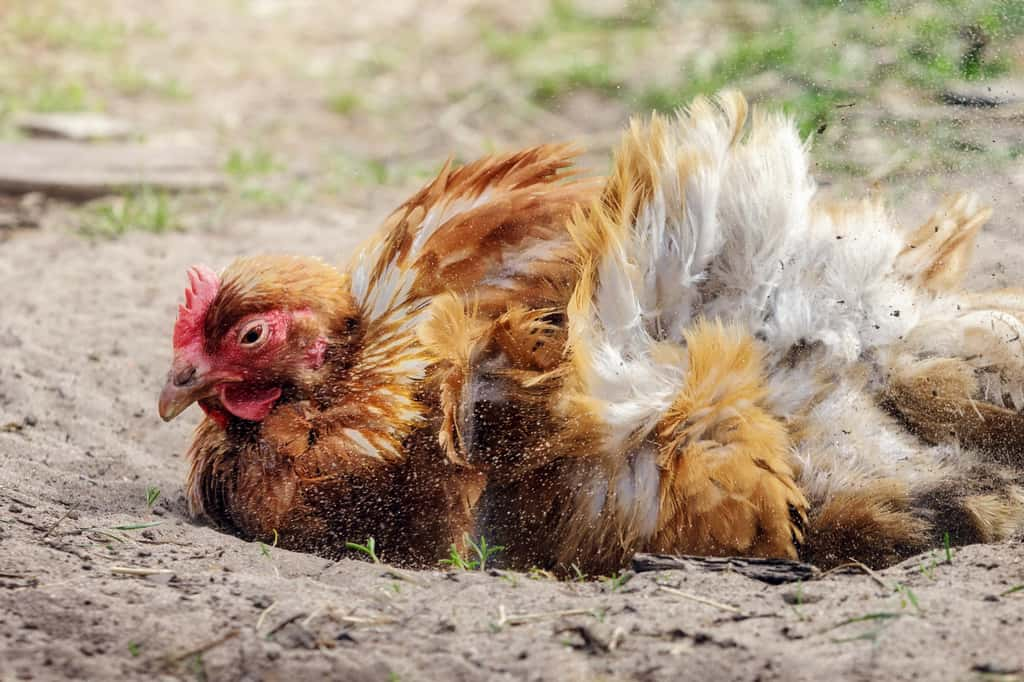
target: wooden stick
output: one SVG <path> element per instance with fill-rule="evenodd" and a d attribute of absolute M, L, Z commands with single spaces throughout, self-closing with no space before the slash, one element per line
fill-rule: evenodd
<path fill-rule="evenodd" d="M 46 530 L 42 537 L 45 538 L 49 536 L 72 512 L 74 508 L 68 508 L 63 515 Z"/>
<path fill-rule="evenodd" d="M 863 572 L 881 587 L 888 590 L 892 588 L 884 583 L 876 572 L 862 562 L 851 559 L 848 563 L 838 565 L 822 573 L 819 578 L 823 578 L 826 576 L 844 569 L 855 568 Z"/>
<path fill-rule="evenodd" d="M 115 574 L 143 577 L 154 575 L 174 574 L 174 571 L 170 569 L 139 567 L 111 566 L 110 571 Z"/>
<path fill-rule="evenodd" d="M 574 609 L 557 611 L 507 615 L 505 612 L 504 605 L 499 605 L 499 618 L 495 625 L 501 626 L 506 625 L 513 626 L 553 618 L 565 617 L 583 615 L 594 615 L 595 609 Z"/>
<path fill-rule="evenodd" d="M 193 656 L 201 654 L 222 644 L 239 635 L 240 631 L 234 628 L 224 635 L 216 639 L 171 657 L 167 657 L 168 664 L 174 664 Z"/>
<path fill-rule="evenodd" d="M 105 536 L 117 542 L 125 543 L 130 541 L 126 539 L 106 530 L 97 528 L 93 528 L 91 529 L 87 529 L 83 532 L 87 533 L 85 534 L 94 533 Z"/>
<path fill-rule="evenodd" d="M 865 564 L 851 558 L 850 563 L 858 567 L 863 571 L 882 588 L 888 590 L 892 590 L 893 588 L 889 586 L 880 578 L 876 572 Z"/>
<path fill-rule="evenodd" d="M 257 620 L 255 627 L 256 630 L 259 631 L 266 617 L 277 605 L 277 601 L 275 601 L 269 605 L 269 606 L 262 610 Z"/>
<path fill-rule="evenodd" d="M 666 586 L 659 586 L 659 589 L 679 597 L 709 606 L 730 612 L 737 613 L 743 613 L 740 609 L 730 605 L 722 603 Z"/>
<path fill-rule="evenodd" d="M 336 619 L 344 623 L 356 625 L 388 625 L 398 623 L 398 620 L 392 617 L 386 616 L 378 616 L 373 618 L 369 618 L 350 616 L 341 616 Z"/>
<path fill-rule="evenodd" d="M 656 571 L 677 570 L 719 572 L 734 572 L 772 585 L 812 580 L 818 577 L 820 571 L 812 565 L 795 561 L 780 559 L 725 557 L 678 556 L 640 553 L 634 556 L 631 568 L 638 573 Z"/>

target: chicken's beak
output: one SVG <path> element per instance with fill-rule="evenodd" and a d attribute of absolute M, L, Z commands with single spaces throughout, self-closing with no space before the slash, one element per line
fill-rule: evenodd
<path fill-rule="evenodd" d="M 159 402 L 159 411 L 161 418 L 165 421 L 171 421 L 192 403 L 215 394 L 217 390 L 217 380 L 213 377 L 206 375 L 190 364 L 175 362 L 168 376 L 167 381 L 160 395 Z"/>

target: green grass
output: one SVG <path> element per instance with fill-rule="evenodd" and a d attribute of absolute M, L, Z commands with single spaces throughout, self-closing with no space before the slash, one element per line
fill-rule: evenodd
<path fill-rule="evenodd" d="M 878 624 L 878 628 L 870 629 L 853 636 L 842 638 L 832 638 L 833 643 L 842 643 L 863 640 L 875 641 L 888 623 L 905 615 L 898 612 L 874 612 L 860 616 L 849 618 L 825 629 L 823 633 L 846 627 L 853 624 L 869 622 Z"/>
<path fill-rule="evenodd" d="M 696 59 L 687 63 L 681 71 L 686 75 L 673 85 L 649 87 L 639 95 L 637 102 L 640 109 L 671 112 L 685 106 L 698 95 L 710 95 L 730 87 L 737 87 L 755 77 L 768 72 L 777 72 L 795 87 L 796 93 L 775 100 L 796 119 L 802 137 L 817 132 L 822 132 L 834 119 L 837 107 L 854 99 L 848 90 L 807 77 L 804 62 L 806 57 L 798 50 L 804 36 L 794 29 L 787 28 L 776 31 L 739 36 L 733 47 L 708 65 L 702 67 Z M 826 51 L 819 56 L 820 63 L 815 68 L 837 69 L 837 58 Z"/>
<path fill-rule="evenodd" d="M 494 556 L 504 550 L 503 546 L 488 545 L 486 538 L 482 537 L 477 541 L 465 533 L 464 540 L 472 554 L 462 555 L 455 543 L 451 543 L 449 558 L 441 560 L 441 564 L 460 570 L 476 570 L 485 571 L 489 560 Z"/>
<path fill-rule="evenodd" d="M 803 581 L 798 581 L 796 585 L 795 594 L 791 602 L 787 602 L 797 619 L 801 621 L 807 620 L 806 616 L 802 613 L 801 608 L 804 603 L 804 594 L 803 589 L 804 585 Z"/>
<path fill-rule="evenodd" d="M 341 116 L 347 116 L 360 109 L 363 105 L 362 101 L 358 94 L 350 91 L 338 91 L 330 94 L 327 99 L 327 106 L 329 110 Z"/>
<path fill-rule="evenodd" d="M 534 55 L 555 41 L 569 37 L 584 40 L 594 44 L 624 35 L 650 32 L 658 13 L 657 3 L 632 3 L 622 14 L 609 16 L 598 16 L 587 12 L 582 6 L 568 0 L 552 0 L 545 15 L 538 23 L 524 31 L 511 32 L 499 29 L 487 23 L 480 25 L 482 42 L 492 55 L 501 59 L 514 60 Z"/>
<path fill-rule="evenodd" d="M 589 90 L 611 98 L 617 98 L 626 91 L 623 77 L 618 72 L 617 65 L 624 60 L 628 61 L 651 33 L 651 20 L 657 12 L 652 7 L 634 5 L 621 15 L 607 17 L 591 15 L 576 4 L 565 0 L 554 0 L 540 21 L 525 30 L 510 32 L 485 23 L 480 26 L 480 41 L 493 58 L 510 66 L 515 77 L 526 86 L 528 96 L 538 104 L 553 106 L 558 99 L 574 91 Z"/>
<path fill-rule="evenodd" d="M 919 569 L 923 576 L 924 576 L 930 580 L 935 580 L 935 570 L 938 566 L 938 562 L 933 551 L 929 556 L 929 560 L 920 564 Z"/>
<path fill-rule="evenodd" d="M 917 597 L 910 587 L 902 584 L 897 584 L 895 588 L 900 597 L 901 608 L 907 608 L 908 605 L 912 606 L 919 614 L 923 612 Z"/>
<path fill-rule="evenodd" d="M 797 123 L 801 136 L 805 138 L 813 133 L 822 134 L 835 119 L 838 111 L 851 100 L 850 95 L 836 90 L 815 88 L 806 90 L 799 94 L 781 101 L 783 109 L 793 116 Z"/>
<path fill-rule="evenodd" d="M 151 487 L 147 487 L 146 494 L 146 503 L 147 509 L 152 509 L 152 508 L 160 497 L 161 492 L 159 488 L 154 486 L 149 486 Z"/>
<path fill-rule="evenodd" d="M 163 521 L 156 521 L 154 522 L 145 522 L 119 525 L 111 527 L 96 527 L 84 529 L 88 537 L 94 541 L 103 543 L 109 545 L 111 541 L 122 543 L 132 542 L 127 532 L 139 530 L 146 530 L 161 525 Z M 97 535 L 103 539 L 97 539 Z"/>
<path fill-rule="evenodd" d="M 615 96 L 623 86 L 622 82 L 613 76 L 610 65 L 603 60 L 592 63 L 574 63 L 562 69 L 537 76 L 532 86 L 531 98 L 539 103 L 556 98 L 568 92 L 580 90 L 590 90 L 609 96 Z"/>
<path fill-rule="evenodd" d="M 245 203 L 259 206 L 263 208 L 281 208 L 287 206 L 293 200 L 307 193 L 306 183 L 299 181 L 293 181 L 284 175 L 286 168 L 272 152 L 264 148 L 255 147 L 247 149 L 233 149 L 224 164 L 224 171 L 232 180 L 235 197 Z"/>
<path fill-rule="evenodd" d="M 321 162 L 325 168 L 321 183 L 325 191 L 331 194 L 342 193 L 354 186 L 404 186 L 412 184 L 420 184 L 436 175 L 440 168 L 440 164 L 432 163 L 389 161 L 352 155 L 346 152 L 336 152 L 326 155 Z"/>
<path fill-rule="evenodd" d="M 368 537 L 364 544 L 361 544 L 353 542 L 346 542 L 346 548 L 359 552 L 365 555 L 375 564 L 380 564 L 382 563 L 376 552 L 375 538 L 371 537 Z"/>
<path fill-rule="evenodd" d="M 85 21 L 69 19 L 44 9 L 40 11 L 30 12 L 25 11 L 13 12 L 0 24 L 7 35 L 20 42 L 60 50 L 66 49 L 93 52 L 111 52 L 124 46 L 130 36 L 129 30 L 123 23 L 116 21 Z"/>
<path fill-rule="evenodd" d="M 258 543 L 261 556 L 268 558 L 271 556 L 271 549 L 276 548 L 279 540 L 279 536 L 278 531 L 276 529 L 272 529 L 273 539 L 270 545 L 268 545 L 261 541 Z"/>
<path fill-rule="evenodd" d="M 29 111 L 41 113 L 66 112 L 76 112 L 101 109 L 97 99 L 88 92 L 84 84 L 76 81 L 47 81 L 37 84 L 26 92 L 23 100 L 17 108 L 23 108 Z"/>
<path fill-rule="evenodd" d="M 668 112 L 683 106 L 699 94 L 711 94 L 740 81 L 768 71 L 790 65 L 795 58 L 796 42 L 796 32 L 790 29 L 773 32 L 738 36 L 732 48 L 720 55 L 708 65 L 702 66 L 695 58 L 682 65 L 680 79 L 673 85 L 652 87 L 640 94 L 639 103 L 641 109 Z"/>
<path fill-rule="evenodd" d="M 899 583 L 893 589 L 899 599 L 901 611 L 879 611 L 845 619 L 820 631 L 825 633 L 859 623 L 872 622 L 878 624 L 877 628 L 868 630 L 848 638 L 833 639 L 833 642 L 840 643 L 861 640 L 876 640 L 888 624 L 904 616 L 924 616 L 925 612 L 920 603 L 917 596 L 909 586 Z M 906 613 L 909 608 L 913 609 L 913 613 Z M 801 614 L 797 612 L 798 617 L 803 618 Z"/>
<path fill-rule="evenodd" d="M 527 577 L 532 580 L 538 580 L 555 581 L 559 579 L 555 574 L 548 570 L 533 566 L 527 571 Z"/>
<path fill-rule="evenodd" d="M 102 201 L 87 208 L 80 225 L 80 231 L 89 236 L 110 237 L 117 237 L 131 231 L 140 231 L 154 233 L 163 233 L 181 228 L 173 203 L 166 193 L 145 187 L 135 193 Z"/>
<path fill-rule="evenodd" d="M 601 578 L 602 583 L 606 589 L 612 592 L 616 592 L 626 585 L 635 575 L 631 573 L 615 573 L 615 574 Z"/>
<path fill-rule="evenodd" d="M 954 2 L 937 3 L 931 12 L 922 18 L 911 21 L 910 38 L 902 47 L 901 64 L 904 78 L 909 82 L 927 88 L 939 87 L 952 80 L 982 80 L 1006 74 L 1010 70 L 1011 58 L 1004 52 L 1008 43 L 1024 32 L 1024 5 L 1010 0 L 996 0 L 987 2 Z"/>
<path fill-rule="evenodd" d="M 231 151 L 224 167 L 225 172 L 236 180 L 242 181 L 257 177 L 269 175 L 279 170 L 279 165 L 273 154 L 265 149 L 256 148 L 247 150 L 237 149 Z"/>
<path fill-rule="evenodd" d="M 138 97 L 150 95 L 173 101 L 186 101 L 192 98 L 192 92 L 179 80 L 175 77 L 162 74 L 145 72 L 133 66 L 125 65 L 117 65 L 110 70 L 110 81 L 113 88 L 119 93 L 128 97 Z"/>
<path fill-rule="evenodd" d="M 162 521 L 157 521 L 153 522 L 145 522 L 121 525 L 110 527 L 110 530 L 127 531 L 131 531 L 151 528 L 162 524 Z"/>

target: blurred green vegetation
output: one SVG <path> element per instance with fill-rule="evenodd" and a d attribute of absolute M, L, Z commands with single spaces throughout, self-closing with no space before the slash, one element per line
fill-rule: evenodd
<path fill-rule="evenodd" d="M 1000 78 L 1024 87 L 1024 0 L 778 0 L 770 3 L 741 0 L 525 0 L 522 9 L 487 0 L 431 29 L 429 8 L 408 12 L 401 21 L 369 9 L 364 29 L 336 22 L 338 10 L 323 6 L 279 20 L 258 0 L 214 0 L 204 10 L 183 4 L 161 12 L 100 0 L 86 12 L 75 0 L 7 0 L 0 9 L 0 53 L 14 57 L 0 59 L 0 138 L 18 137 L 14 115 L 27 112 L 102 111 L 137 122 L 145 133 L 183 133 L 219 150 L 229 187 L 218 210 L 269 211 L 369 195 L 377 186 L 410 188 L 430 176 L 449 153 L 459 160 L 554 139 L 578 139 L 599 156 L 614 144 L 619 128 L 631 114 L 675 111 L 699 95 L 739 88 L 753 101 L 789 110 L 805 136 L 813 136 L 816 168 L 834 178 L 878 178 L 989 167 L 1024 158 L 1024 148 L 1004 109 L 957 106 Z M 91 222 L 96 232 L 118 234 L 126 224 L 162 225 L 171 208 L 156 198 L 136 198 Z"/>
<path fill-rule="evenodd" d="M 558 99 L 581 89 L 622 100 L 630 109 L 670 111 L 683 106 L 695 96 L 729 87 L 758 89 L 757 78 L 774 74 L 775 98 L 795 114 L 805 135 L 828 125 L 844 102 L 872 97 L 883 84 L 894 81 L 930 97 L 957 81 L 976 81 L 1007 75 L 1022 57 L 1012 44 L 1024 34 L 1024 3 L 1019 0 L 941 0 L 926 3 L 897 0 L 784 0 L 772 3 L 756 3 L 756 21 L 746 17 L 742 3 L 721 2 L 715 28 L 729 39 L 712 42 L 674 64 L 658 63 L 662 71 L 652 80 L 634 70 L 633 63 L 665 41 L 666 26 L 686 12 L 683 3 L 653 3 L 618 17 L 592 18 L 570 0 L 555 0 L 543 20 L 527 30 L 509 34 L 484 24 L 480 35 L 494 57 L 508 62 L 536 102 L 556 108 Z"/>
<path fill-rule="evenodd" d="M 167 194 L 146 188 L 142 188 L 125 196 L 100 200 L 84 207 L 83 218 L 80 224 L 80 231 L 87 236 L 109 238 L 118 237 L 130 231 L 141 231 L 155 233 L 161 233 L 181 228 L 175 203 Z"/>

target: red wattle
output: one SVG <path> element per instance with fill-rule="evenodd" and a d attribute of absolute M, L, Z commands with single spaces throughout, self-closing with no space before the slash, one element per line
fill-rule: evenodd
<path fill-rule="evenodd" d="M 275 402 L 281 397 L 281 389 L 277 387 L 271 387 L 261 388 L 242 383 L 229 383 L 221 386 L 219 393 L 220 402 L 230 413 L 239 418 L 250 421 L 262 421 L 271 411 Z"/>

